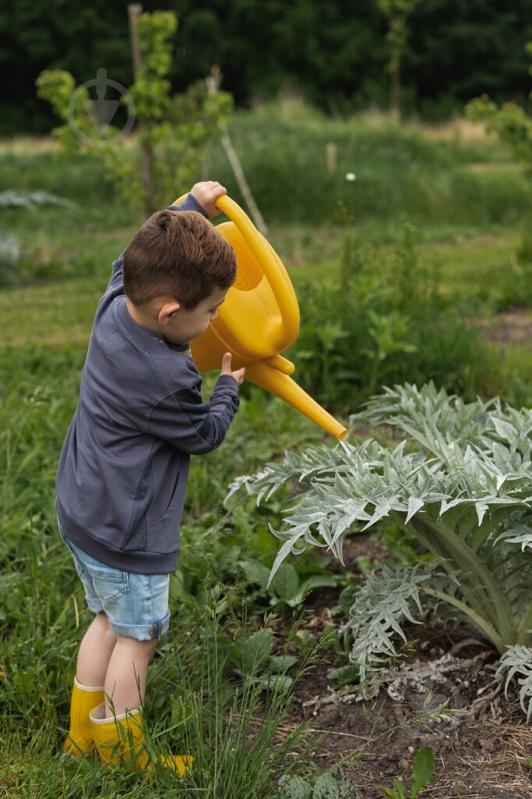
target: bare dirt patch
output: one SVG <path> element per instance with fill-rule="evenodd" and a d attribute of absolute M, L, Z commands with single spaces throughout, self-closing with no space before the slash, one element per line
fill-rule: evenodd
<path fill-rule="evenodd" d="M 471 644 L 456 652 L 434 643 L 427 629 L 428 638 L 417 641 L 419 655 L 392 670 L 371 698 L 361 699 L 354 685 L 336 689 L 327 672 L 341 664 L 333 658 L 323 659 L 295 684 L 293 711 L 285 730 L 304 720 L 308 720 L 315 742 L 311 759 L 323 770 L 342 762 L 346 773 L 365 799 L 379 799 L 384 795 L 379 786 L 390 785 L 394 777 L 401 777 L 409 784 L 411 764 L 416 752 L 423 746 L 430 746 L 434 754 L 435 775 L 423 796 L 447 799 L 451 797 L 477 799 L 531 799 L 532 781 L 528 760 L 532 747 L 532 730 L 527 725 L 515 699 L 508 701 L 503 698 L 502 685 L 494 680 L 496 657 L 494 651 Z M 330 624 L 325 612 L 323 623 Z"/>
<path fill-rule="evenodd" d="M 511 309 L 504 313 L 498 314 L 490 320 L 482 320 L 481 323 L 484 328 L 483 333 L 488 340 L 504 344 L 522 344 L 532 339 L 532 310 L 525 308 Z"/>

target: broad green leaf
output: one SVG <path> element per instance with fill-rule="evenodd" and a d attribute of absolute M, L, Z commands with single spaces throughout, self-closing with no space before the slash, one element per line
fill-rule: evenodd
<path fill-rule="evenodd" d="M 259 561 L 255 560 L 249 560 L 242 563 L 242 567 L 245 575 L 248 581 L 254 583 L 258 584 L 261 589 L 265 592 L 267 588 L 270 570 Z"/>
<path fill-rule="evenodd" d="M 353 664 L 350 664 L 334 669 L 328 671 L 327 678 L 337 683 L 339 688 L 349 684 L 357 683 L 359 680 L 360 671 L 357 665 Z"/>
<path fill-rule="evenodd" d="M 253 674 L 260 670 L 268 659 L 272 649 L 274 640 L 274 636 L 272 630 L 265 628 L 255 632 L 244 641 L 241 648 L 241 658 L 243 671 L 247 674 Z"/>
<path fill-rule="evenodd" d="M 418 795 L 426 786 L 432 778 L 434 770 L 434 762 L 432 750 L 428 747 L 423 747 L 417 753 L 414 759 L 412 767 L 412 785 L 410 795 L 411 799 L 416 799 Z"/>
<path fill-rule="evenodd" d="M 273 691 L 286 692 L 293 686 L 293 678 L 285 674 L 270 674 L 262 679 L 261 681 L 268 690 Z"/>
<path fill-rule="evenodd" d="M 283 563 L 277 571 L 270 585 L 270 590 L 280 598 L 286 601 L 293 599 L 297 594 L 300 588 L 300 581 L 296 569 L 290 564 Z"/>
<path fill-rule="evenodd" d="M 298 658 L 296 656 L 288 655 L 278 655 L 270 657 L 270 667 L 273 672 L 278 673 L 282 673 L 288 670 L 298 662 Z"/>
<path fill-rule="evenodd" d="M 331 576 L 319 575 L 314 575 L 303 582 L 300 587 L 298 592 L 290 599 L 288 600 L 288 604 L 292 607 L 294 607 L 301 603 L 310 592 L 317 588 L 330 587 L 336 587 L 338 582 L 337 578 Z"/>

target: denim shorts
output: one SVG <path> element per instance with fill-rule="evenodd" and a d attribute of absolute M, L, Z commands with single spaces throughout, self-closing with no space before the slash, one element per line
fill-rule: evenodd
<path fill-rule="evenodd" d="M 169 581 L 170 575 L 139 574 L 120 570 L 103 563 L 90 556 L 66 538 L 59 524 L 59 531 L 64 542 L 72 554 L 77 572 L 83 584 L 88 608 L 96 614 L 103 612 L 108 617 L 111 628 L 115 634 L 143 641 L 161 638 L 168 630 L 170 615 L 168 607 Z"/>

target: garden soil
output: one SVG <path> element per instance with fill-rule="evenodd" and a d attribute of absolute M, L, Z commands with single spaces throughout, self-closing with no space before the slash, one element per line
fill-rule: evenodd
<path fill-rule="evenodd" d="M 497 655 L 488 645 L 472 637 L 467 630 L 448 632 L 448 625 L 439 626 L 435 619 L 431 624 L 411 625 L 407 631 L 408 643 L 406 657 L 373 683 L 363 698 L 355 686 L 337 687 L 327 674 L 345 663 L 345 659 L 329 650 L 316 657 L 295 684 L 292 711 L 279 733 L 287 733 L 303 720 L 309 725 L 311 746 L 310 757 L 320 772 L 341 763 L 345 774 L 357 787 L 363 799 L 380 799 L 384 794 L 380 786 L 390 786 L 394 777 L 401 777 L 409 787 L 411 765 L 417 750 L 429 745 L 434 753 L 434 777 L 420 796 L 441 799 L 532 799 L 532 730 L 527 724 L 515 691 L 510 690 L 505 699 L 503 681 L 496 679 Z M 318 640 L 328 626 L 339 626 L 330 615 L 339 595 L 333 588 L 313 593 L 306 605 L 300 628 Z M 364 535 L 346 539 L 346 566 L 360 554 L 380 556 L 379 543 Z M 272 624 L 281 647 L 284 633 L 290 628 L 293 618 L 287 613 Z"/>

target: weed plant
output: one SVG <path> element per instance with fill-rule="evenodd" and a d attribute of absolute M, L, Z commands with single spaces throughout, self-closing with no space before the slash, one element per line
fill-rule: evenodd
<path fill-rule="evenodd" d="M 418 253 L 415 228 L 409 225 L 404 228 L 402 240 L 392 254 L 383 255 L 382 251 L 362 246 L 353 232 L 345 233 L 344 253 L 339 279 L 308 282 L 300 287 L 300 302 L 304 312 L 300 335 L 296 344 L 289 352 L 300 366 L 301 382 L 305 389 L 336 410 L 353 408 L 378 391 L 382 383 L 392 384 L 407 380 L 422 382 L 429 380 L 469 398 L 484 392 L 486 375 L 497 371 L 497 357 L 472 326 L 465 322 L 465 311 L 455 300 L 442 296 L 437 268 Z"/>

